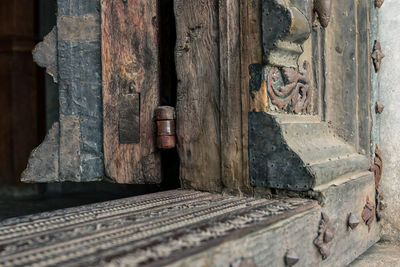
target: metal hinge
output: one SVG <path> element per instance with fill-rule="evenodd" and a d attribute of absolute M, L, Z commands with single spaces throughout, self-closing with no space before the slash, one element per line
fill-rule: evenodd
<path fill-rule="evenodd" d="M 162 150 L 173 149 L 176 145 L 176 138 L 175 117 L 176 119 L 175 112 L 175 108 L 170 106 L 161 106 L 156 109 L 155 113 L 155 117 L 157 126 L 157 147 Z"/>

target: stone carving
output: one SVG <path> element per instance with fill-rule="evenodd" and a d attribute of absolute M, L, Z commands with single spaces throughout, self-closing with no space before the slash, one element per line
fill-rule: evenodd
<path fill-rule="evenodd" d="M 284 1 L 276 0 L 262 0 L 262 25 L 263 39 L 264 63 L 271 65 L 269 66 L 290 67 L 296 68 L 299 56 L 303 53 L 302 45 L 309 37 L 311 33 L 311 26 L 306 16 L 297 8 L 288 6 Z"/>
<path fill-rule="evenodd" d="M 368 196 L 367 195 L 366 203 L 362 212 L 362 216 L 361 214 L 363 220 L 366 224 L 368 227 L 369 232 L 370 230 L 376 214 L 376 210 L 375 206 L 370 200 Z"/>
<path fill-rule="evenodd" d="M 316 25 L 318 19 L 322 27 L 326 28 L 328 25 L 330 20 L 331 12 L 332 0 L 314 0 L 313 17 L 313 25 Z"/>
<path fill-rule="evenodd" d="M 311 66 L 309 62 L 305 61 L 302 68 L 298 69 L 285 67 L 281 70 L 277 67 L 271 67 L 269 70 L 267 80 L 267 88 L 268 94 L 271 100 L 271 103 L 281 110 L 293 112 L 298 114 L 301 113 L 305 113 L 310 114 L 312 110 L 312 99 L 311 72 Z"/>
<path fill-rule="evenodd" d="M 335 228 L 332 225 L 329 218 L 326 213 L 322 212 L 321 215 L 321 219 L 319 227 L 318 236 L 314 241 L 314 245 L 319 249 L 319 251 L 322 256 L 323 260 L 327 259 L 327 258 L 330 254 L 330 250 L 332 246 L 332 241 L 334 237 L 335 232 Z"/>
<path fill-rule="evenodd" d="M 375 0 L 375 7 L 379 8 L 383 5 L 384 1 L 385 0 Z"/>
<path fill-rule="evenodd" d="M 353 213 L 350 213 L 348 217 L 348 226 L 353 230 L 359 225 L 360 221 Z"/>
<path fill-rule="evenodd" d="M 385 56 L 382 51 L 381 45 L 379 41 L 375 40 L 375 42 L 373 52 L 371 55 L 374 65 L 376 74 L 378 72 L 379 72 L 381 66 L 381 62 L 382 60 Z"/>
<path fill-rule="evenodd" d="M 262 21 L 264 62 L 267 66 L 265 67 L 267 72 L 262 82 L 252 94 L 251 110 L 258 112 L 265 111 L 271 102 L 271 109 L 277 109 L 289 112 L 307 114 L 311 114 L 312 104 L 312 85 L 311 87 L 312 76 L 311 65 L 305 61 L 302 67 L 298 68 L 298 60 L 300 56 L 304 51 L 302 45 L 309 37 L 311 33 L 311 26 L 309 20 L 298 8 L 289 6 L 284 1 L 272 0 L 262 0 L 262 7 L 263 12 Z M 269 100 L 265 97 L 267 91 Z M 321 13 L 321 16 L 326 16 Z"/>
<path fill-rule="evenodd" d="M 231 235 L 251 233 L 257 227 L 274 222 L 278 218 L 284 218 L 313 207 L 313 202 L 309 200 L 293 199 L 286 200 L 241 198 L 181 190 L 166 192 L 102 203 L 8 220 L 0 224 L 0 266 L 25 266 L 38 265 L 42 266 L 79 265 L 84 266 L 114 264 L 125 258 L 129 266 L 140 266 L 147 262 L 157 263 L 163 260 L 173 262 L 188 250 L 192 252 L 201 251 L 210 242 L 216 243 L 222 242 Z"/>
<path fill-rule="evenodd" d="M 379 188 L 382 172 L 383 164 L 383 160 L 382 155 L 379 149 L 378 145 L 376 145 L 374 162 L 373 166 L 370 169 L 371 172 L 374 172 L 375 178 L 375 187 L 377 191 Z"/>

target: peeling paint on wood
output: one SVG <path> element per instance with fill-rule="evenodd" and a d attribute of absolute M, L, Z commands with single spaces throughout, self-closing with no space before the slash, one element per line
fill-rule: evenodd
<path fill-rule="evenodd" d="M 102 122 L 101 76 L 102 78 L 101 65 L 100 18 L 100 5 L 99 0 L 78 1 L 74 0 L 58 0 L 58 14 L 59 18 L 57 22 L 58 34 L 59 97 L 60 101 L 60 138 L 61 142 L 60 149 L 60 179 L 70 181 L 96 181 L 104 178 Z M 86 34 L 80 30 L 87 30 Z"/>
<path fill-rule="evenodd" d="M 58 41 L 67 41 L 71 42 L 82 41 L 98 41 L 100 38 L 100 19 L 98 14 L 87 14 L 82 16 L 76 17 L 62 16 L 58 16 L 57 22 L 58 36 Z"/>

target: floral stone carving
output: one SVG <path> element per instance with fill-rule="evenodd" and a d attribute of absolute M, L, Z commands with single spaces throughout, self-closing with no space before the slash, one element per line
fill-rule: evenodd
<path fill-rule="evenodd" d="M 281 68 L 275 67 L 270 67 L 267 76 L 267 90 L 272 104 L 281 110 L 297 113 L 297 114 L 302 113 L 310 114 L 312 111 L 312 99 L 311 70 L 311 66 L 309 62 L 305 61 L 302 68 L 298 69 L 285 67 Z"/>

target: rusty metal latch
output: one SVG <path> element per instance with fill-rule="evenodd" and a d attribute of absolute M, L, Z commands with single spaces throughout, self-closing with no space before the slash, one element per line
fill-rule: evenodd
<path fill-rule="evenodd" d="M 175 108 L 170 106 L 161 106 L 156 109 L 155 113 L 155 117 L 157 126 L 157 147 L 162 150 L 173 149 L 176 145 L 176 138 L 175 117 L 176 119 L 175 112 Z"/>
<path fill-rule="evenodd" d="M 368 230 L 369 232 L 375 219 L 376 213 L 376 208 L 373 202 L 370 201 L 369 196 L 367 196 L 366 201 L 366 203 L 362 212 L 362 214 L 361 216 L 363 220 L 368 227 Z"/>

